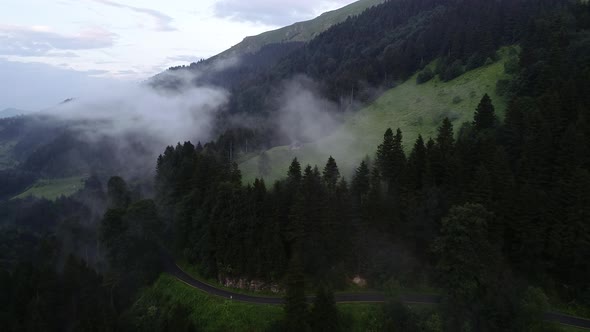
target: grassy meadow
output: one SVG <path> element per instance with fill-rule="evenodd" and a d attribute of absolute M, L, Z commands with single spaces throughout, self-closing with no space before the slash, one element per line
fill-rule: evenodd
<path fill-rule="evenodd" d="M 39 198 L 44 198 L 50 200 L 54 200 L 63 195 L 67 197 L 72 195 L 84 187 L 84 183 L 85 177 L 69 177 L 71 178 L 53 179 L 43 179 L 39 180 L 25 191 L 13 198 L 18 199 L 26 198 L 31 196 Z"/>
<path fill-rule="evenodd" d="M 468 72 L 450 82 L 443 82 L 436 78 L 424 84 L 416 84 L 416 75 L 405 82 L 386 92 L 372 104 L 358 112 L 350 115 L 341 127 L 325 137 L 315 142 L 307 144 L 296 150 L 286 146 L 275 147 L 267 151 L 271 166 L 270 174 L 263 176 L 267 182 L 276 180 L 284 177 L 293 158 L 297 157 L 303 165 L 309 164 L 323 167 L 330 155 L 335 158 L 343 175 L 350 176 L 354 170 L 365 157 L 373 157 L 377 147 L 381 143 L 384 132 L 389 128 L 395 129 L 399 128 L 403 131 L 405 148 L 409 151 L 420 133 L 426 139 L 436 136 L 436 131 L 445 117 L 450 117 L 457 130 L 462 123 L 472 121 L 475 110 L 485 92 L 491 96 L 497 112 L 502 117 L 506 107 L 506 99 L 496 94 L 496 82 L 507 77 L 503 66 L 509 58 L 507 47 L 500 51 L 500 59 L 494 63 Z M 240 163 L 245 182 L 251 182 L 257 177 L 262 177 L 259 171 L 259 155 Z"/>

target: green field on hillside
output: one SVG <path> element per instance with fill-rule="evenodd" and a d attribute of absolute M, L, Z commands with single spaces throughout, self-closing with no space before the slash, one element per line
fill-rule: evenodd
<path fill-rule="evenodd" d="M 84 187 L 84 183 L 85 177 L 70 177 L 72 178 L 52 179 L 43 179 L 39 180 L 25 191 L 13 198 L 18 199 L 26 198 L 31 196 L 39 198 L 44 198 L 50 200 L 54 200 L 62 196 L 70 196 Z"/>
<path fill-rule="evenodd" d="M 373 157 L 377 147 L 381 143 L 384 132 L 389 128 L 395 129 L 401 128 L 404 135 L 404 143 L 406 150 L 410 150 L 419 134 L 423 135 L 425 140 L 436 135 L 436 131 L 445 117 L 450 117 L 457 130 L 462 123 L 472 121 L 475 110 L 483 95 L 487 92 L 492 99 L 499 116 L 503 116 L 506 106 L 506 100 L 496 94 L 496 82 L 507 77 L 503 67 L 508 58 L 508 49 L 502 49 L 499 62 L 473 70 L 449 82 L 443 82 L 436 78 L 424 84 L 418 85 L 415 77 L 386 92 L 370 106 L 348 117 L 343 126 L 328 136 L 314 143 L 306 144 L 299 149 L 292 149 L 287 146 L 276 147 L 267 151 L 271 166 L 270 174 L 264 177 L 267 182 L 276 180 L 284 177 L 293 158 L 297 157 L 303 165 L 309 164 L 323 167 L 330 155 L 335 158 L 343 175 L 350 176 L 353 171 L 366 156 Z M 262 177 L 259 171 L 259 157 L 256 156 L 240 164 L 245 182 L 250 182 L 257 177 Z"/>

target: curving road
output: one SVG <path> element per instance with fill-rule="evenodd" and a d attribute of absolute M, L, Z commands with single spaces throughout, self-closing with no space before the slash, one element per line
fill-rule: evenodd
<path fill-rule="evenodd" d="M 255 304 L 280 305 L 284 304 L 284 299 L 280 297 L 263 297 L 241 294 L 221 289 L 195 279 L 173 262 L 169 261 L 165 264 L 166 272 L 173 276 L 180 281 L 192 287 L 200 290 L 212 295 L 236 301 Z M 350 294 L 335 294 L 335 299 L 337 303 L 384 303 L 387 297 L 381 293 L 352 293 Z M 578 328 L 590 330 L 590 320 L 581 318 L 574 317 L 555 312 L 545 313 L 545 320 Z M 402 295 L 399 299 L 406 304 L 440 304 L 442 297 L 435 295 Z M 312 301 L 313 297 L 308 297 L 308 301 Z"/>

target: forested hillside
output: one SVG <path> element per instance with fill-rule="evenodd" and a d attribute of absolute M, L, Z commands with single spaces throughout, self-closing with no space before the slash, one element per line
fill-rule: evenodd
<path fill-rule="evenodd" d="M 214 58 L 227 58 L 244 55 L 250 53 L 255 53 L 261 48 L 267 45 L 271 44 L 291 42 L 306 42 L 311 40 L 321 33 L 334 25 L 345 21 L 348 17 L 360 14 L 366 9 L 384 2 L 386 0 L 361 0 L 339 9 L 325 13 L 318 17 L 308 21 L 296 23 L 290 26 L 271 31 L 266 32 L 256 36 L 247 37 L 240 43 L 223 52 Z"/>
<path fill-rule="evenodd" d="M 199 74 L 214 68 L 217 73 L 216 77 L 228 77 L 222 81 L 215 79 L 215 83 L 225 87 L 231 91 L 231 100 L 225 114 L 220 116 L 216 127 L 222 132 L 232 128 L 226 120 L 233 114 L 246 114 L 258 120 L 251 131 L 264 132 L 266 136 L 272 137 L 271 146 L 292 144 L 290 140 L 277 130 L 273 117 L 280 106 L 278 89 L 282 83 L 297 74 L 305 74 L 319 84 L 320 94 L 339 104 L 340 110 L 345 110 L 352 106 L 350 100 L 368 101 L 376 97 L 376 88 L 389 88 L 405 80 L 434 60 L 439 58 L 438 65 L 430 76 L 439 74 L 443 81 L 448 81 L 495 58 L 495 53 L 500 46 L 516 44 L 521 41 L 530 18 L 545 10 L 556 10 L 569 2 L 562 0 L 475 1 L 435 0 L 396 0 L 368 9 L 362 15 L 354 16 L 322 33 L 311 41 L 294 48 L 291 43 L 266 46 L 270 48 L 283 51 L 270 53 L 263 49 L 260 55 L 248 55 L 237 64 L 219 72 L 214 59 L 182 69 L 197 73 L 194 84 L 205 84 L 209 82 L 206 75 Z M 239 135 L 235 135 L 234 149 L 248 152 L 261 146 L 252 144 L 244 145 Z M 260 57 L 267 59 L 262 67 L 250 64 L 250 59 Z M 169 74 L 156 81 L 162 85 L 169 83 Z"/>
<path fill-rule="evenodd" d="M 544 312 L 567 309 L 571 314 L 588 315 L 590 304 L 590 7 L 588 2 L 560 0 L 390 0 L 328 29 L 309 42 L 270 44 L 236 62 L 216 66 L 213 60 L 171 70 L 153 79 L 150 84 L 168 90 L 180 89 L 182 75 L 192 73 L 191 84 L 220 86 L 232 92 L 228 105 L 216 115 L 216 138 L 208 142 L 171 142 L 158 158 L 145 163 L 146 139 L 126 136 L 125 149 L 107 136 L 88 145 L 70 123 L 43 127 L 35 116 L 0 120 L 1 149 L 9 152 L 1 160 L 7 169 L 0 171 L 0 291 L 0 322 L 7 331 L 152 331 L 239 330 L 231 315 L 251 329 L 261 325 L 272 331 L 345 331 L 355 324 L 355 316 L 336 306 L 334 292 L 378 290 L 386 294 L 386 303 L 363 317 L 366 331 L 561 331 L 544 320 Z M 320 105 L 338 105 L 333 112 L 350 111 L 350 119 L 374 121 L 369 125 L 349 122 L 334 131 L 336 138 L 351 134 L 368 137 L 353 159 L 346 154 L 349 142 L 336 140 L 325 146 L 327 158 L 317 165 L 290 158 L 289 167 L 272 182 L 263 176 L 247 182 L 237 161 L 273 146 L 293 143 L 275 127 L 276 89 L 298 74 L 304 74 L 327 102 Z M 212 283 L 233 279 L 274 285 L 285 302 L 281 311 L 245 309 L 233 301 L 206 301 L 203 293 L 183 285 L 163 268 L 177 263 Z M 13 197 L 41 179 L 85 175 L 82 189 L 68 197 L 45 199 Z M 427 289 L 443 300 L 425 308 L 401 304 L 400 292 L 422 292 Z M 255 161 L 260 175 L 270 174 L 270 160 Z M 350 99 L 370 105 L 356 114 Z M 352 175 L 346 164 L 355 159 Z M 315 292 L 313 303 L 306 297 Z"/>
<path fill-rule="evenodd" d="M 466 323 L 476 330 L 523 330 L 520 300 L 537 291 L 527 287 L 538 286 L 568 302 L 586 303 L 590 273 L 586 258 L 590 253 L 586 189 L 590 183 L 588 156 L 587 90 L 589 81 L 588 6 L 579 5 L 569 11 L 542 13 L 523 30 L 519 75 L 511 83 L 514 94 L 503 121 L 497 117 L 492 99 L 485 95 L 475 110 L 472 122 L 455 129 L 447 118 L 442 122 L 435 137 L 420 137 L 414 142 L 404 142 L 402 131 L 388 130 L 373 161 L 361 163 L 352 179 L 341 178 L 336 159 L 331 159 L 320 169 L 293 161 L 285 179 L 271 186 L 259 179 L 246 188 L 241 185 L 239 170 L 211 145 L 197 148 L 188 143 L 175 149 L 169 148 L 158 162 L 157 189 L 176 235 L 174 243 L 179 253 L 200 266 L 205 274 L 227 274 L 254 278 L 298 280 L 296 275 L 307 275 L 313 283 L 329 281 L 333 285 L 342 284 L 342 276 L 360 274 L 379 285 L 392 277 L 406 286 L 425 279 L 445 290 L 447 301 L 445 320 L 448 330 L 457 330 Z M 301 305 L 286 308 L 286 320 L 303 315 Z M 287 288 L 303 287 L 301 283 L 287 283 Z M 410 154 L 404 153 L 404 144 L 412 146 Z"/>

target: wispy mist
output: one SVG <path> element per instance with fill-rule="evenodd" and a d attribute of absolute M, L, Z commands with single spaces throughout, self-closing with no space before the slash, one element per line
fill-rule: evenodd
<path fill-rule="evenodd" d="M 166 76 L 176 79 L 175 89 L 157 88 L 149 84 L 122 84 L 112 89 L 101 89 L 86 97 L 76 98 L 44 111 L 43 115 L 56 122 L 60 126 L 66 127 L 80 140 L 89 144 L 106 144 L 111 147 L 113 165 L 123 165 L 119 175 L 144 177 L 153 172 L 158 154 L 162 153 L 167 146 L 186 141 L 207 141 L 212 139 L 212 127 L 215 114 L 229 101 L 229 93 L 223 89 L 213 86 L 195 86 L 193 82 L 194 75 L 183 71 L 167 72 Z"/>
<path fill-rule="evenodd" d="M 149 140 L 166 145 L 185 140 L 194 139 L 206 139 L 210 131 L 211 120 L 215 112 L 228 101 L 228 93 L 221 89 L 213 87 L 201 87 L 187 88 L 179 93 L 160 92 L 147 85 L 131 85 L 125 88 L 114 91 L 98 91 L 96 95 L 90 98 L 82 99 L 75 99 L 52 109 L 48 114 L 62 120 L 74 121 L 75 127 L 89 139 L 101 138 L 105 136 L 116 137 L 123 137 L 127 135 L 144 135 Z"/>
<path fill-rule="evenodd" d="M 338 111 L 339 109 L 338 105 L 321 96 L 317 86 L 310 78 L 303 76 L 296 76 L 296 77 L 284 83 L 282 91 L 278 100 L 279 108 L 277 122 L 282 133 L 290 139 L 292 143 L 311 142 L 325 136 L 331 132 L 341 124 L 343 117 L 343 113 Z"/>

